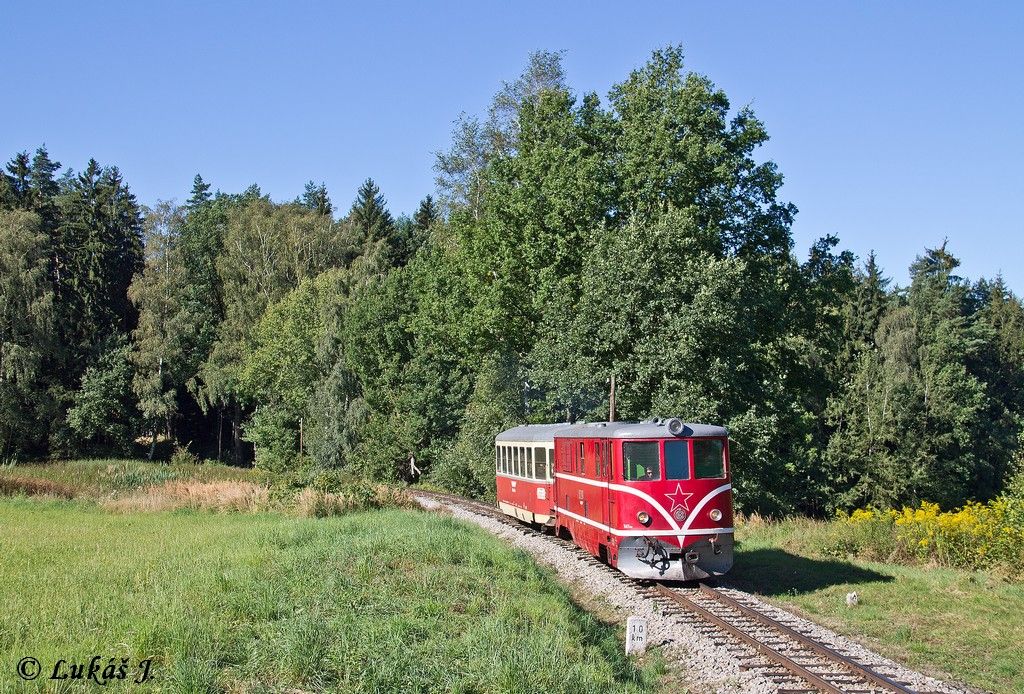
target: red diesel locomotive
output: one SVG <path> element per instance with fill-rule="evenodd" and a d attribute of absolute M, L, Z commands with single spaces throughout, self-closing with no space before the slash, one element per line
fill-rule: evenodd
<path fill-rule="evenodd" d="M 547 526 L 631 577 L 668 580 L 695 580 L 725 573 L 732 565 L 733 516 L 727 431 L 723 427 L 686 423 L 675 418 L 632 422 L 524 425 L 507 430 L 496 437 L 497 504 L 504 513 L 530 523 Z"/>

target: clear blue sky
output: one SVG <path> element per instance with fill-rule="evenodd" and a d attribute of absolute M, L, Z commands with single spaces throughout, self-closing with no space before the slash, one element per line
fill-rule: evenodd
<path fill-rule="evenodd" d="M 657 47 L 681 42 L 690 68 L 707 75 L 726 91 L 735 106 L 751 103 L 773 137 L 760 156 L 774 158 L 786 178 L 782 196 L 801 208 L 793 232 L 801 257 L 814 238 L 832 232 L 861 258 L 873 247 L 886 271 L 902 284 L 913 256 L 947 238 L 967 277 L 1003 275 L 1018 294 L 1024 292 L 1024 126 L 1024 5 L 1017 3 L 831 3 L 601 2 L 437 3 L 177 2 L 28 3 L 5 0 L 0 7 L 5 53 L 0 92 L 4 96 L 0 157 L 44 143 L 61 163 L 80 170 L 89 157 L 120 167 L 142 203 L 186 198 L 196 171 L 219 189 L 236 193 L 254 181 L 276 200 L 294 198 L 307 180 L 325 181 L 337 207 L 347 210 L 358 184 L 369 175 L 379 183 L 394 213 L 410 212 L 433 187 L 433 153 L 447 146 L 452 122 L 461 111 L 481 113 L 502 81 L 515 78 L 533 49 L 564 50 L 568 79 L 578 93 L 595 91 L 603 96 Z"/>

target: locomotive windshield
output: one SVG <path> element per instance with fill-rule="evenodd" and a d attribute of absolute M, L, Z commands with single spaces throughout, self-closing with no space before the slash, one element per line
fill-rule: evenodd
<path fill-rule="evenodd" d="M 663 443 L 656 441 L 631 441 L 623 443 L 623 479 L 627 481 L 657 481 L 663 478 L 667 480 L 687 480 L 691 478 L 690 459 L 690 446 L 692 441 L 693 474 L 696 479 L 725 479 L 724 441 L 720 439 L 704 438 L 695 438 L 690 440 L 667 440 Z"/>
<path fill-rule="evenodd" d="M 666 479 L 671 480 L 685 480 L 689 479 L 689 449 L 687 441 L 666 441 L 664 445 L 665 453 L 665 467 Z"/>
<path fill-rule="evenodd" d="M 646 442 L 623 442 L 623 478 L 628 481 L 652 481 L 660 479 L 660 464 L 659 445 L 657 441 L 650 441 Z"/>
<path fill-rule="evenodd" d="M 724 445 L 721 439 L 696 439 L 694 443 L 695 475 L 699 479 L 725 478 L 724 459 Z"/>

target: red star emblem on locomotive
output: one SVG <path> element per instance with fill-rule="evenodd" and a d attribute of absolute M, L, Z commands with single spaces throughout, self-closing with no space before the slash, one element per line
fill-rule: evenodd
<path fill-rule="evenodd" d="M 676 509 L 682 507 L 688 514 L 690 510 L 688 504 L 690 498 L 694 495 L 691 493 L 684 492 L 680 482 L 674 492 L 665 494 L 668 499 L 673 503 L 669 511 L 670 513 L 674 513 Z"/>

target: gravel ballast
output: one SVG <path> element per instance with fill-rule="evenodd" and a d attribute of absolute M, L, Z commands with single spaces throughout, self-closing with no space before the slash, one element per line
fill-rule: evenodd
<path fill-rule="evenodd" d="M 612 569 L 597 563 L 584 553 L 563 546 L 543 536 L 521 530 L 457 504 L 422 495 L 415 497 L 424 509 L 446 512 L 457 518 L 475 524 L 532 555 L 539 563 L 552 569 L 573 592 L 585 594 L 587 598 L 608 607 L 622 625 L 629 615 L 647 618 L 648 644 L 661 648 L 664 657 L 686 683 L 696 691 L 730 693 L 766 693 L 779 691 L 776 683 L 754 671 L 742 670 L 734 654 L 705 636 L 678 617 L 667 613 L 663 603 L 647 595 Z M 760 600 L 756 596 L 730 588 L 729 595 L 755 606 L 766 614 L 845 654 L 852 656 L 889 677 L 907 683 L 913 690 L 967 694 L 970 690 L 943 682 L 904 667 L 834 632 Z"/>

